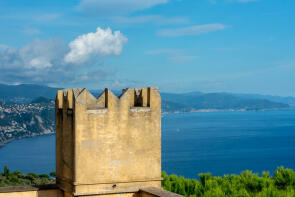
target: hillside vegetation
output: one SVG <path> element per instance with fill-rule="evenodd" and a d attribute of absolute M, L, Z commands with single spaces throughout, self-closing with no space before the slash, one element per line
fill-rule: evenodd
<path fill-rule="evenodd" d="M 269 172 L 263 172 L 261 176 L 250 171 L 244 171 L 239 175 L 225 175 L 222 177 L 213 176 L 209 173 L 199 174 L 199 180 L 193 179 L 188 179 L 175 175 L 167 175 L 164 171 L 162 174 L 162 185 L 163 189 L 189 197 L 295 197 L 295 172 L 290 169 L 286 169 L 279 166 L 272 177 Z M 0 173 L 0 187 L 24 185 L 30 185 L 55 184 L 55 173 L 53 172 L 48 175 L 45 174 L 39 175 L 32 173 L 24 174 L 18 171 L 13 172 L 11 173 L 7 167 L 4 167 L 3 173 Z"/>
<path fill-rule="evenodd" d="M 219 177 L 213 176 L 209 173 L 199 174 L 199 180 L 192 179 L 188 179 L 174 175 L 167 175 L 164 171 L 162 174 L 163 179 L 162 183 L 162 187 L 166 190 L 180 194 L 189 197 L 259 197 L 295 197 L 295 173 L 292 169 L 287 169 L 280 167 L 275 171 L 272 177 L 269 172 L 263 172 L 261 176 L 250 171 L 244 171 L 239 175 L 224 175 L 223 177 Z"/>
<path fill-rule="evenodd" d="M 10 171 L 5 165 L 3 172 L 4 173 L 0 173 L 0 187 L 14 186 L 33 185 L 56 184 L 55 183 L 55 173 L 53 172 L 49 174 L 51 175 L 44 174 L 38 175 L 34 173 L 23 174 L 22 172 L 18 171 L 10 172 Z"/>

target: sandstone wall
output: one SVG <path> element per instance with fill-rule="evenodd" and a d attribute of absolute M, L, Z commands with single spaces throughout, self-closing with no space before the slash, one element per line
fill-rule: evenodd
<path fill-rule="evenodd" d="M 66 191 L 77 195 L 92 194 L 104 194 L 109 193 L 132 192 L 136 191 L 141 187 L 161 187 L 161 100 L 159 92 L 156 88 L 144 88 L 142 89 L 126 89 L 119 98 L 107 89 L 97 98 L 95 97 L 85 89 L 75 89 L 59 91 L 57 95 L 56 104 L 56 162 L 57 178 L 59 186 Z"/>

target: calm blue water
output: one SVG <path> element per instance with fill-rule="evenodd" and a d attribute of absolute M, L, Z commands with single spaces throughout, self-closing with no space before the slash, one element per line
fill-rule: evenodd
<path fill-rule="evenodd" d="M 289 168 L 295 169 L 295 111 L 267 111 L 265 112 L 218 112 L 202 113 L 172 114 L 164 115 L 162 119 L 162 169 L 170 174 L 173 173 L 187 177 L 196 178 L 198 173 L 205 172 L 210 172 L 216 175 L 220 175 L 232 173 L 238 173 L 246 169 L 250 169 L 255 172 L 261 172 L 264 170 L 273 171 L 278 166 L 282 165 Z M 0 168 L 6 165 L 12 170 L 19 170 L 26 173 L 30 172 L 43 173 L 48 173 L 55 170 L 55 135 L 18 140 L 13 142 L 0 149 Z"/>

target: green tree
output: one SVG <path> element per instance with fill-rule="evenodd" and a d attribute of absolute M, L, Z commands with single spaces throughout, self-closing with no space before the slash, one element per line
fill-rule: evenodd
<path fill-rule="evenodd" d="M 56 177 L 56 172 L 50 172 L 49 176 L 50 175 L 52 177 Z"/>
<path fill-rule="evenodd" d="M 9 177 L 10 173 L 10 171 L 7 166 L 4 166 L 4 175 L 5 177 Z"/>

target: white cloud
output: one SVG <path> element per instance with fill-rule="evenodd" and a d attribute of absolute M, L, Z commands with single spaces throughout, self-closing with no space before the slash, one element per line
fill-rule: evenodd
<path fill-rule="evenodd" d="M 25 45 L 18 48 L 14 48 L 4 45 L 0 45 L 0 83 L 8 83 L 12 84 L 19 83 L 35 83 L 57 85 L 63 86 L 70 84 L 78 84 L 103 80 L 114 73 L 110 72 L 97 63 L 99 59 L 90 58 L 92 54 L 95 55 L 119 55 L 122 50 L 122 45 L 127 39 L 118 32 L 112 33 L 110 29 L 103 30 L 98 28 L 101 33 L 92 33 L 80 36 L 71 43 L 77 43 L 75 44 L 66 45 L 61 39 L 52 39 L 44 40 L 36 39 Z M 80 62 L 83 60 L 83 63 L 79 64 L 72 64 Z M 73 57 L 75 54 L 77 58 Z"/>
<path fill-rule="evenodd" d="M 9 47 L 6 45 L 0 44 L 0 52 L 8 49 Z"/>
<path fill-rule="evenodd" d="M 146 54 L 153 55 L 158 55 L 162 54 L 175 55 L 184 53 L 184 50 L 180 49 L 156 49 L 154 50 L 150 50 L 146 52 Z"/>
<path fill-rule="evenodd" d="M 65 47 L 64 43 L 59 39 L 52 39 L 44 40 L 36 39 L 31 42 L 14 51 L 17 55 L 18 59 L 22 62 L 24 68 L 33 68 L 38 69 L 40 68 L 51 67 L 53 63 L 54 63 L 60 59 L 66 50 Z"/>
<path fill-rule="evenodd" d="M 41 32 L 39 29 L 31 27 L 29 27 L 24 29 L 21 31 L 25 34 L 32 35 L 40 34 Z"/>
<path fill-rule="evenodd" d="M 78 10 L 79 10 L 87 14 L 90 14 L 98 16 L 118 16 L 127 14 L 132 12 L 149 8 L 160 4 L 164 4 L 168 2 L 168 0 L 82 0 L 80 4 L 78 6 Z"/>
<path fill-rule="evenodd" d="M 32 58 L 34 59 L 30 60 L 29 65 L 33 68 L 43 68 L 52 67 L 52 65 L 48 59 L 42 57 L 38 57 L 36 58 Z"/>
<path fill-rule="evenodd" d="M 130 16 L 130 14 L 139 11 L 146 9 L 151 8 L 158 5 L 165 4 L 172 0 L 81 0 L 80 4 L 77 6 L 77 10 L 81 12 L 86 15 L 94 16 L 100 18 L 106 19 L 113 23 L 124 24 L 133 24 L 152 23 L 158 25 L 170 25 L 187 24 L 191 21 L 186 17 L 182 17 L 178 16 L 168 17 L 160 15 L 144 15 Z M 178 2 L 180 0 L 173 0 Z"/>
<path fill-rule="evenodd" d="M 105 30 L 98 27 L 96 33 L 90 33 L 82 35 L 77 38 L 69 44 L 70 52 L 66 55 L 64 59 L 66 63 L 79 63 L 87 61 L 92 55 L 98 56 L 115 55 L 120 55 L 122 51 L 123 45 L 127 42 L 127 38 L 120 33 L 120 31 L 115 31 L 113 34 L 112 31 L 109 27 Z"/>
<path fill-rule="evenodd" d="M 166 29 L 160 30 L 156 33 L 160 36 L 176 37 L 181 36 L 189 36 L 205 34 L 211 32 L 222 30 L 223 30 L 229 27 L 225 25 L 217 23 L 214 23 L 212 24 L 198 25 L 181 28 L 171 29 Z"/>
<path fill-rule="evenodd" d="M 181 49 L 157 49 L 153 50 L 150 50 L 146 52 L 146 54 L 153 55 L 161 55 L 165 56 L 170 63 L 177 64 L 182 64 L 189 63 L 199 57 L 197 56 L 191 55 L 187 55 L 187 53 L 185 50 Z"/>
<path fill-rule="evenodd" d="M 195 56 L 181 55 L 180 55 L 176 56 L 169 57 L 170 62 L 174 63 L 175 64 L 184 64 L 192 61 L 196 59 L 197 58 L 199 57 Z"/>
<path fill-rule="evenodd" d="M 42 22 L 46 22 L 54 20 L 59 18 L 60 16 L 60 14 L 56 13 L 47 13 L 49 14 L 38 15 L 40 16 L 33 18 L 37 21 Z"/>
<path fill-rule="evenodd" d="M 172 25 L 183 24 L 187 24 L 191 21 L 188 18 L 184 17 L 167 17 L 159 15 L 145 15 L 141 16 L 125 17 L 121 16 L 112 18 L 113 21 L 117 23 L 129 24 L 146 23 L 153 23 L 157 25 Z"/>
<path fill-rule="evenodd" d="M 62 72 L 59 73 L 59 71 L 64 69 L 66 65 L 63 65 L 61 61 L 63 56 L 66 52 L 66 46 L 61 40 L 57 39 L 53 39 L 43 40 L 36 39 L 31 42 L 19 48 L 13 48 L 9 47 L 4 50 L 0 52 L 0 82 L 9 83 L 22 83 L 45 82 L 54 81 L 62 79 Z"/>

